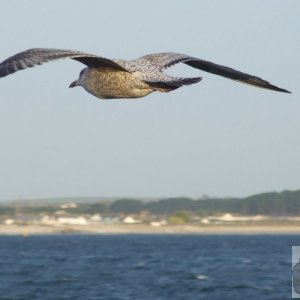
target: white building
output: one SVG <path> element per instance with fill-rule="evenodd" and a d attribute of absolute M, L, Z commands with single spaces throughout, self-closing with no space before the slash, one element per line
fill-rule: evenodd
<path fill-rule="evenodd" d="M 71 203 L 67 203 L 60 205 L 61 210 L 62 209 L 75 208 L 77 208 L 77 204 L 74 202 L 69 202 Z"/>
<path fill-rule="evenodd" d="M 64 225 L 87 225 L 87 222 L 86 218 L 82 217 L 60 217 L 56 220 L 59 224 Z"/>
<path fill-rule="evenodd" d="M 4 222 L 5 225 L 11 225 L 15 223 L 16 222 L 12 219 L 6 219 Z"/>
<path fill-rule="evenodd" d="M 123 223 L 128 224 L 134 224 L 141 223 L 141 221 L 136 219 L 135 218 L 131 216 L 128 216 L 123 219 Z"/>
<path fill-rule="evenodd" d="M 95 214 L 90 217 L 90 221 L 95 222 L 99 222 L 103 219 L 102 218 L 100 214 Z"/>

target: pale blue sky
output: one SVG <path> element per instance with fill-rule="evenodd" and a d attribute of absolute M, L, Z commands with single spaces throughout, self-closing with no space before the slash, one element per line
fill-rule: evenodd
<path fill-rule="evenodd" d="M 242 196 L 267 191 L 300 188 L 300 99 L 299 95 L 300 43 L 299 26 L 300 0 L 211 1 L 181 1 L 177 0 L 127 1 L 20 1 L 1 1 L 0 35 L 1 41 L 0 60 L 31 47 L 48 47 L 80 50 L 110 58 L 134 58 L 150 53 L 166 51 L 180 52 L 229 66 L 266 79 L 274 84 L 292 91 L 292 95 L 255 88 L 186 67 L 176 67 L 169 73 L 204 77 L 201 83 L 166 94 L 156 93 L 140 100 L 99 100 L 80 88 L 68 89 L 69 83 L 77 78 L 83 65 L 71 60 L 54 62 L 0 79 L 0 200 L 62 196 L 90 196 L 165 197 L 182 195 L 196 197 L 206 194 L 213 196 Z"/>

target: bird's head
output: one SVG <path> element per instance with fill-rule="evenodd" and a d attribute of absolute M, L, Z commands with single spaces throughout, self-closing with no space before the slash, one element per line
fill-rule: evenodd
<path fill-rule="evenodd" d="M 71 83 L 69 86 L 69 88 L 72 88 L 78 86 L 82 86 L 83 84 L 84 77 L 85 75 L 85 71 L 89 68 L 85 68 L 82 70 L 81 71 L 79 75 L 79 79 L 72 82 Z"/>

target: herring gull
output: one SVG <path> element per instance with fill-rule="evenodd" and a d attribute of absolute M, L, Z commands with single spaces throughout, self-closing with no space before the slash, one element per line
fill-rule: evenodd
<path fill-rule="evenodd" d="M 154 91 L 169 92 L 185 85 L 190 85 L 201 81 L 203 77 L 186 78 L 170 76 L 162 72 L 167 68 L 179 63 L 183 63 L 194 68 L 198 69 L 258 87 L 280 92 L 289 93 L 291 92 L 271 84 L 267 81 L 255 76 L 235 70 L 231 68 L 183 54 L 170 52 L 166 53 L 151 54 L 132 60 L 109 59 L 95 55 L 89 54 L 79 51 L 56 49 L 36 48 L 24 51 L 12 56 L 5 60 L 0 64 L 0 77 L 4 77 L 20 70 L 42 64 L 50 61 L 69 58 L 80 62 L 87 66 L 80 73 L 79 78 L 71 83 L 69 87 L 81 86 L 88 92 L 101 99 L 126 98 L 138 98 L 146 96 Z"/>

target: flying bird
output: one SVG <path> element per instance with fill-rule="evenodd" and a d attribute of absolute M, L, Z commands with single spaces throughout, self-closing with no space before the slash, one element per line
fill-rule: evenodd
<path fill-rule="evenodd" d="M 125 98 L 138 98 L 146 96 L 151 93 L 156 91 L 163 92 L 169 92 L 185 85 L 189 85 L 197 83 L 201 81 L 202 77 L 185 78 L 172 76 L 162 73 L 165 69 L 179 63 L 183 63 L 194 68 L 258 87 L 280 92 L 289 93 L 291 92 L 278 87 L 258 77 L 241 72 L 228 67 L 224 66 L 183 54 L 169 52 L 167 53 L 149 54 L 133 60 L 128 60 L 110 59 L 78 51 L 57 49 L 36 48 L 24 51 L 12 56 L 5 60 L 0 64 L 0 77 L 4 77 L 15 72 L 47 62 L 56 60 L 69 58 L 80 62 L 87 66 L 79 73 L 79 78 L 71 83 L 69 87 L 81 86 L 88 92 L 97 97 L 102 99 Z"/>

